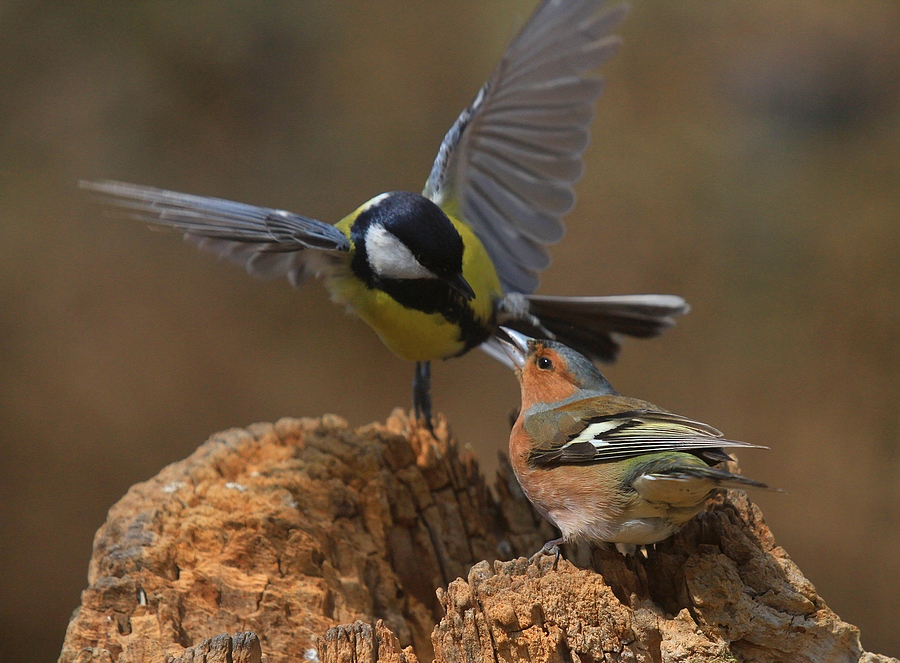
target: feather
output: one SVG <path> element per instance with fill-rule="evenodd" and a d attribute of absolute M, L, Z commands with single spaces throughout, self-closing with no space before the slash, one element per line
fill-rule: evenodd
<path fill-rule="evenodd" d="M 262 278 L 286 277 L 295 287 L 349 251 L 350 240 L 334 226 L 282 210 L 254 206 L 222 199 L 181 193 L 143 186 L 111 181 L 80 182 L 81 187 L 99 195 L 105 203 L 119 210 L 120 215 L 148 223 L 155 227 L 183 232 L 186 241 L 231 263 L 243 266 L 250 274 Z"/>
<path fill-rule="evenodd" d="M 561 219 L 574 205 L 573 185 L 582 172 L 582 154 L 588 143 L 594 103 L 603 89 L 603 81 L 593 72 L 616 52 L 620 40 L 610 34 L 626 15 L 622 6 L 603 12 L 601 0 L 544 0 L 509 47 L 489 80 L 443 139 L 423 193 L 449 212 L 457 210 L 481 240 L 494 263 L 505 292 L 531 293 L 538 286 L 537 274 L 549 264 L 546 246 L 560 240 L 563 230 Z"/>
<path fill-rule="evenodd" d="M 584 419 L 581 430 L 571 434 L 563 443 L 534 449 L 528 459 L 534 465 L 560 464 L 603 463 L 615 462 L 646 455 L 670 452 L 702 453 L 697 455 L 705 461 L 710 460 L 721 463 L 724 448 L 762 448 L 757 445 L 723 438 L 722 433 L 709 425 L 664 411 L 641 409 L 612 414 L 599 415 Z M 714 452 L 707 458 L 701 456 L 706 449 Z"/>
<path fill-rule="evenodd" d="M 540 338 L 550 336 L 594 360 L 612 362 L 618 354 L 621 334 L 644 338 L 656 336 L 675 325 L 674 317 L 688 313 L 690 306 L 679 296 L 650 294 L 589 297 L 573 297 L 525 295 L 526 308 L 518 304 L 499 307 L 508 314 L 500 316 L 500 323 L 528 335 Z"/>

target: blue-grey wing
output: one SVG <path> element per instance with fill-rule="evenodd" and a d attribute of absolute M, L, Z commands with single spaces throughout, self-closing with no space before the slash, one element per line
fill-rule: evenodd
<path fill-rule="evenodd" d="M 493 260 L 505 291 L 531 293 L 538 286 L 538 273 L 550 264 L 546 246 L 560 240 L 564 232 L 561 219 L 574 205 L 573 185 L 583 171 L 582 155 L 588 143 L 594 103 L 604 84 L 594 70 L 615 53 L 621 40 L 611 34 L 627 13 L 622 6 L 602 12 L 603 0 L 544 0 L 507 50 L 487 83 L 445 136 L 423 193 L 451 214 L 457 215 L 476 232 Z"/>
<path fill-rule="evenodd" d="M 261 207 L 215 198 L 182 193 L 144 186 L 112 181 L 80 182 L 81 187 L 95 194 L 106 204 L 124 216 L 145 222 L 153 226 L 181 231 L 187 241 L 230 262 L 243 266 L 250 274 L 263 278 L 287 277 L 295 286 L 322 267 L 324 255 L 346 254 L 350 248 L 349 239 L 334 226 L 282 210 Z"/>

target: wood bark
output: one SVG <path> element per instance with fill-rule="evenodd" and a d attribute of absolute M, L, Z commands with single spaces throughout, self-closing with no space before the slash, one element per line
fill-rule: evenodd
<path fill-rule="evenodd" d="M 386 423 L 352 429 L 338 417 L 283 420 L 217 433 L 186 460 L 171 465 L 151 480 L 134 486 L 113 508 L 96 536 L 86 589 L 68 627 L 59 663 L 130 663 L 259 662 L 368 663 L 563 661 L 898 661 L 863 651 L 857 629 L 835 616 L 782 548 L 777 546 L 758 509 L 738 490 L 721 494 L 681 532 L 642 557 L 625 558 L 610 549 L 567 550 L 554 569 L 553 558 L 526 559 L 555 534 L 526 501 L 503 461 L 493 491 L 488 489 L 472 452 L 456 443 L 442 420 L 434 437 L 396 410 Z"/>

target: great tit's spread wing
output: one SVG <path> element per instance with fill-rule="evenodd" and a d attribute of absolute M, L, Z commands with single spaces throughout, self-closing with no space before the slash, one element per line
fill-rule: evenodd
<path fill-rule="evenodd" d="M 350 251 L 350 240 L 332 225 L 285 211 L 261 207 L 210 197 L 200 196 L 114 181 L 80 182 L 81 187 L 99 195 L 105 203 L 114 207 L 124 216 L 145 222 L 153 226 L 183 232 L 186 240 L 203 250 L 211 252 L 228 261 L 245 267 L 250 274 L 263 278 L 286 277 L 296 286 L 315 270 L 322 253 L 340 254 Z"/>
<path fill-rule="evenodd" d="M 645 455 L 666 452 L 684 452 L 695 453 L 704 460 L 712 464 L 731 459 L 722 449 L 736 447 L 761 448 L 753 444 L 723 438 L 722 433 L 709 425 L 669 412 L 645 409 L 637 409 L 611 414 L 605 413 L 580 419 L 578 429 L 550 446 L 534 449 L 528 458 L 533 465 L 614 462 Z"/>
<path fill-rule="evenodd" d="M 594 70 L 614 54 L 621 40 L 611 34 L 627 13 L 622 6 L 601 13 L 602 0 L 544 0 L 506 51 L 494 72 L 472 103 L 459 117 L 442 142 L 423 194 L 471 226 L 489 253 L 506 292 L 532 293 L 538 285 L 538 273 L 550 264 L 546 246 L 560 240 L 564 232 L 561 219 L 574 205 L 573 185 L 583 171 L 582 155 L 588 143 L 594 103 L 604 84 Z"/>

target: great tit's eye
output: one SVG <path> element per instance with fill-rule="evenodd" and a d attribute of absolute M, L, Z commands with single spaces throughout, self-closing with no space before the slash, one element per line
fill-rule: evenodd
<path fill-rule="evenodd" d="M 537 358 L 536 364 L 539 369 L 544 370 L 550 370 L 553 368 L 553 364 L 551 360 L 546 357 L 542 356 Z"/>

